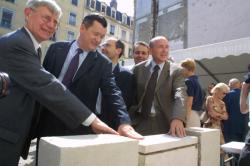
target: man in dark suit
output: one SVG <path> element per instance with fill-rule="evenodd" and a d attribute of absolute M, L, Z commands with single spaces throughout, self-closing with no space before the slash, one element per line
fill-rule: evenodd
<path fill-rule="evenodd" d="M 105 42 L 101 45 L 102 53 L 104 53 L 112 62 L 112 71 L 115 77 L 115 80 L 117 85 L 120 89 L 122 93 L 122 95 L 128 110 L 130 107 L 135 99 L 135 95 L 134 78 L 132 72 L 127 69 L 123 67 L 119 64 L 119 59 L 124 53 L 124 47 L 125 47 L 121 40 L 117 40 L 119 39 L 112 37 L 105 40 Z M 112 127 L 115 125 L 111 123 L 109 123 L 113 121 L 111 120 L 113 115 L 111 114 L 110 113 L 107 103 L 106 98 L 102 98 L 101 103 L 101 110 L 100 117 L 102 117 L 101 119 Z M 96 103 L 99 104 L 100 104 L 100 103 Z"/>
<path fill-rule="evenodd" d="M 110 133 L 119 134 L 101 121 L 79 100 L 69 91 L 51 74 L 44 69 L 40 63 L 40 44 L 41 42 L 49 39 L 55 31 L 58 25 L 58 21 L 61 15 L 61 10 L 55 1 L 47 0 L 29 0 L 24 11 L 26 26 L 16 31 L 3 36 L 0 39 L 0 48 L 1 52 L 0 57 L 0 71 L 8 73 L 12 84 L 10 94 L 4 98 L 0 99 L 0 166 L 17 166 L 21 154 L 29 133 L 31 125 L 32 116 L 36 116 L 34 108 L 36 100 L 37 101 L 45 106 L 66 124 L 71 128 L 76 128 L 82 124 L 87 126 L 91 125 L 95 132 L 100 133 Z"/>
<path fill-rule="evenodd" d="M 244 83 L 243 81 L 242 87 L 240 99 L 240 103 L 241 113 L 244 114 L 249 113 L 250 107 L 250 101 L 249 97 L 250 87 L 250 77 L 247 78 Z M 248 132 L 245 139 L 245 144 L 244 148 L 241 151 L 239 161 L 239 166 L 248 166 L 250 162 L 250 131 L 248 131 Z M 248 124 L 249 128 L 250 126 L 250 121 Z"/>
<path fill-rule="evenodd" d="M 186 88 L 182 74 L 181 68 L 177 65 L 168 60 L 169 56 L 169 47 L 168 40 L 163 36 L 157 36 L 150 40 L 150 53 L 153 58 L 142 62 L 138 64 L 134 67 L 133 72 L 135 76 L 137 88 L 137 105 L 129 110 L 134 122 L 135 128 L 140 134 L 147 135 L 167 133 L 169 132 L 171 135 L 176 136 L 182 137 L 186 135 L 185 133 L 184 126 L 186 110 L 184 105 L 186 97 Z"/>
<path fill-rule="evenodd" d="M 44 68 L 52 73 L 68 87 L 70 91 L 78 97 L 92 112 L 96 113 L 96 103 L 99 89 L 101 89 L 103 97 L 107 100 L 108 108 L 113 120 L 115 121 L 120 135 L 141 139 L 143 137 L 136 133 L 130 125 L 130 120 L 120 91 L 115 82 L 112 72 L 112 64 L 106 57 L 99 53 L 96 49 L 105 35 L 106 31 L 107 23 L 104 17 L 98 14 L 90 14 L 85 17 L 80 28 L 80 34 L 77 40 L 72 42 L 59 42 L 52 44 L 48 50 L 44 60 Z M 80 128 L 73 130 L 71 130 L 66 126 L 57 118 L 47 110 L 44 109 L 41 114 L 41 119 L 39 123 L 39 136 L 63 135 L 87 134 L 92 132 L 85 128 L 84 131 Z M 73 78 L 68 82 L 65 81 L 65 75 L 67 75 L 68 69 L 73 70 L 73 67 L 77 68 Z M 79 56 L 77 62 L 71 69 L 71 63 L 78 54 Z M 83 53 L 77 54 L 76 53 L 79 49 L 83 51 Z"/>

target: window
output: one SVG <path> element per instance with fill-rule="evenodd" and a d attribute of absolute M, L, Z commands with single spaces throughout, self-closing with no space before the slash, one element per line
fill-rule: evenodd
<path fill-rule="evenodd" d="M 110 34 L 113 35 L 115 34 L 115 26 L 114 25 L 110 25 Z"/>
<path fill-rule="evenodd" d="M 127 31 L 123 30 L 121 32 L 121 38 L 122 40 L 126 40 L 126 32 Z"/>
<path fill-rule="evenodd" d="M 11 24 L 13 16 L 13 11 L 7 9 L 3 9 L 2 11 L 1 26 L 7 28 L 11 28 Z"/>
<path fill-rule="evenodd" d="M 134 21 L 132 19 L 130 22 L 130 26 L 133 26 L 134 25 Z"/>
<path fill-rule="evenodd" d="M 124 15 L 122 17 L 122 22 L 123 24 L 127 24 L 127 17 L 128 16 Z"/>
<path fill-rule="evenodd" d="M 74 32 L 70 31 L 68 31 L 67 40 L 69 41 L 73 41 L 75 38 Z"/>
<path fill-rule="evenodd" d="M 133 33 L 130 33 L 129 36 L 129 42 L 131 42 L 132 44 L 133 40 Z"/>
<path fill-rule="evenodd" d="M 90 6 L 92 9 L 96 9 L 95 8 L 96 4 L 95 6 L 96 1 L 95 0 L 91 0 Z"/>
<path fill-rule="evenodd" d="M 77 6 L 78 6 L 78 0 L 71 0 L 71 4 Z"/>
<path fill-rule="evenodd" d="M 76 14 L 74 13 L 70 13 L 69 20 L 69 24 L 75 26 L 76 24 Z"/>
<path fill-rule="evenodd" d="M 112 8 L 111 15 L 112 18 L 116 18 L 116 10 Z"/>
<path fill-rule="evenodd" d="M 128 57 L 133 58 L 132 54 L 133 52 L 132 53 L 132 48 L 129 48 L 128 55 Z"/>
<path fill-rule="evenodd" d="M 101 6 L 101 12 L 106 13 L 106 7 L 103 3 Z"/>
<path fill-rule="evenodd" d="M 13 3 L 15 3 L 15 0 L 5 0 L 5 1 Z"/>

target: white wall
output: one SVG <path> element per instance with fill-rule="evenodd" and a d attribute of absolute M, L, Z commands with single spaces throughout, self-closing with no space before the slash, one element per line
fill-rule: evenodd
<path fill-rule="evenodd" d="M 187 0 L 188 10 L 188 32 L 187 30 L 188 47 L 192 47 L 207 44 L 221 42 L 229 40 L 241 38 L 250 36 L 250 29 L 249 31 L 250 23 L 250 1 L 246 0 Z"/>

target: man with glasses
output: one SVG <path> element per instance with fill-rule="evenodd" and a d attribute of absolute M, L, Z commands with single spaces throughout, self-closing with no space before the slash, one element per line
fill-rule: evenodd
<path fill-rule="evenodd" d="M 0 57 L 0 71 L 8 73 L 12 83 L 11 93 L 0 101 L 0 166 L 14 166 L 18 165 L 19 158 L 26 144 L 32 121 L 32 117 L 36 116 L 35 111 L 35 102 L 37 101 L 48 108 L 70 128 L 76 128 L 81 125 L 90 126 L 97 133 L 106 133 L 119 134 L 101 121 L 59 81 L 42 67 L 40 63 L 40 57 L 41 53 L 40 48 L 40 43 L 49 39 L 54 33 L 57 28 L 58 21 L 62 13 L 61 9 L 55 1 L 49 0 L 28 0 L 24 10 L 25 22 L 25 26 L 22 28 L 1 37 L 0 40 L 0 48 L 1 52 Z"/>

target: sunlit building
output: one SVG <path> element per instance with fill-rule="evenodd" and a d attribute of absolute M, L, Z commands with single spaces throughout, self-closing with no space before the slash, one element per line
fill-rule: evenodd
<path fill-rule="evenodd" d="M 108 29 L 106 37 L 113 36 L 118 38 L 122 40 L 125 44 L 125 56 L 127 57 L 131 55 L 133 34 L 133 17 L 127 15 L 116 10 L 118 3 L 114 0 L 111 1 L 110 5 L 97 0 L 57 0 L 58 4 L 61 6 L 63 13 L 62 19 L 61 20 L 58 29 L 52 38 L 48 41 L 43 43 L 43 53 L 45 53 L 51 43 L 55 41 L 59 41 L 64 40 L 71 41 L 77 38 L 82 20 L 84 16 L 92 12 L 96 12 L 101 13 L 107 18 L 108 24 Z M 2 35 L 12 31 L 23 26 L 24 24 L 24 16 L 23 11 L 25 6 L 26 0 L 0 0 L 0 35 Z"/>

